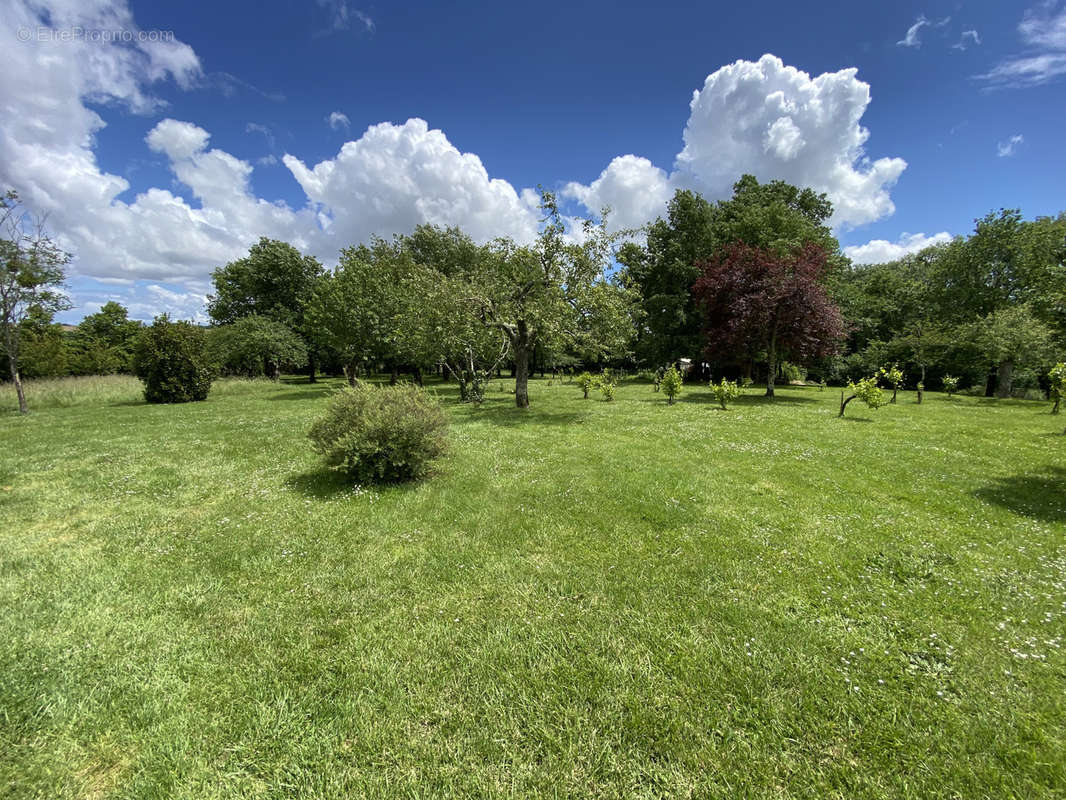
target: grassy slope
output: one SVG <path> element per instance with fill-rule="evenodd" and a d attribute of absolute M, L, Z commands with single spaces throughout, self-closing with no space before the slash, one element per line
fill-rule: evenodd
<path fill-rule="evenodd" d="M 849 419 L 836 419 L 837 393 L 784 389 L 772 405 L 753 395 L 721 413 L 705 388 L 689 389 L 673 408 L 643 383 L 623 386 L 613 404 L 581 399 L 577 387 L 536 381 L 531 388 L 533 410 L 519 413 L 495 382 L 484 409 L 451 406 L 453 449 L 433 479 L 415 487 L 354 491 L 319 468 L 302 434 L 322 406 L 325 387 L 231 385 L 205 403 L 151 408 L 108 388 L 107 402 L 0 417 L 0 795 L 4 797 L 711 796 L 1048 798 L 1066 790 L 1066 468 L 1066 446 L 1044 404 L 929 395 L 920 408 L 909 394 L 875 412 L 849 405 Z"/>

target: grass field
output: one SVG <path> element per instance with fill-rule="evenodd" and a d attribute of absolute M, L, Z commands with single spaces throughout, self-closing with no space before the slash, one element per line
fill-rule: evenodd
<path fill-rule="evenodd" d="M 839 392 L 782 388 L 773 404 L 753 393 L 722 413 L 706 388 L 688 388 L 672 408 L 646 384 L 623 384 L 614 403 L 582 399 L 576 386 L 534 380 L 528 413 L 494 382 L 483 409 L 454 405 L 454 388 L 436 385 L 452 420 L 450 453 L 424 484 L 384 489 L 349 487 L 317 464 L 304 433 L 336 384 L 222 383 L 207 402 L 168 407 L 143 405 L 135 381 L 119 379 L 78 389 L 36 387 L 38 411 L 23 419 L 6 393 L 0 430 L 0 798 L 763 797 L 1045 798 L 1066 794 L 1066 424 L 1042 403 L 928 395 L 872 411 L 850 404 L 847 419 L 836 419 Z"/>

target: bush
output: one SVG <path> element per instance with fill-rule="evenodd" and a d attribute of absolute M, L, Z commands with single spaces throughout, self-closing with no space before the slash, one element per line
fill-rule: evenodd
<path fill-rule="evenodd" d="M 723 378 L 719 384 L 710 383 L 713 396 L 720 404 L 723 410 L 727 410 L 727 404 L 740 396 L 740 390 L 736 382 L 728 381 Z"/>
<path fill-rule="evenodd" d="M 665 371 L 661 380 L 662 391 L 667 395 L 668 400 L 668 404 L 673 404 L 675 397 L 680 393 L 682 385 L 682 376 L 675 366 L 672 366 Z"/>
<path fill-rule="evenodd" d="M 783 375 L 789 383 L 802 383 L 806 380 L 807 374 L 807 370 L 800 366 L 787 361 L 782 363 L 781 367 Z"/>
<path fill-rule="evenodd" d="M 206 400 L 214 376 L 206 349 L 204 330 L 187 322 L 172 322 L 165 313 L 154 320 L 153 324 L 143 329 L 134 343 L 133 362 L 134 373 L 144 384 L 144 397 L 148 403 L 179 403 Z"/>
<path fill-rule="evenodd" d="M 887 369 L 883 367 L 880 370 L 880 374 L 892 388 L 893 392 L 890 403 L 896 403 L 898 390 L 902 386 L 904 379 L 904 374 L 897 364 L 894 363 L 891 367 Z"/>
<path fill-rule="evenodd" d="M 959 378 L 951 375 L 944 375 L 942 379 L 942 385 L 943 389 L 950 398 L 958 389 L 959 383 Z"/>
<path fill-rule="evenodd" d="M 344 389 L 330 398 L 325 415 L 313 424 L 308 434 L 316 451 L 324 457 L 328 465 L 345 473 L 359 483 L 395 482 L 422 478 L 428 471 L 430 462 L 445 451 L 447 421 L 437 402 L 421 388 L 406 384 L 378 387 L 366 383 Z"/>

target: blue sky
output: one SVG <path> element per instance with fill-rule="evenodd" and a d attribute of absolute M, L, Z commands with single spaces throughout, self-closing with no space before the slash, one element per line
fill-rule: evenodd
<path fill-rule="evenodd" d="M 4 50 L 14 55 L 0 82 L 0 182 L 16 187 L 31 206 L 48 213 L 53 230 L 72 253 L 72 321 L 117 298 L 143 319 L 161 311 L 201 318 L 211 269 L 239 255 L 261 235 L 284 237 L 329 262 L 341 246 L 427 221 L 462 225 L 479 238 L 532 235 L 537 220 L 528 189 L 541 183 L 560 192 L 574 215 L 611 204 L 621 225 L 648 221 L 679 185 L 722 197 L 742 171 L 814 185 L 837 201 L 837 234 L 856 260 L 879 260 L 971 229 L 973 219 L 999 207 L 1019 207 L 1027 217 L 1063 211 L 1064 160 L 1061 146 L 1066 94 L 1066 2 L 788 3 L 576 3 L 548 8 L 509 3 L 203 2 L 125 4 L 108 0 L 4 0 Z M 132 30 L 143 42 L 59 41 L 60 31 Z M 150 31 L 174 32 L 171 42 L 143 41 Z"/>

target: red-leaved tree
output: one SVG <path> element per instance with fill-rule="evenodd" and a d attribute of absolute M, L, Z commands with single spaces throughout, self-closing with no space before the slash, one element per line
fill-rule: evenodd
<path fill-rule="evenodd" d="M 828 296 L 821 280 L 827 270 L 827 254 L 821 247 L 809 244 L 787 255 L 737 242 L 726 247 L 711 259 L 699 265 L 702 274 L 693 287 L 693 292 L 704 313 L 703 331 L 706 355 L 710 358 L 750 357 L 762 351 L 767 357 L 767 396 L 774 397 L 774 381 L 779 357 L 800 361 L 831 354 L 844 334 L 845 328 L 839 309 Z"/>

